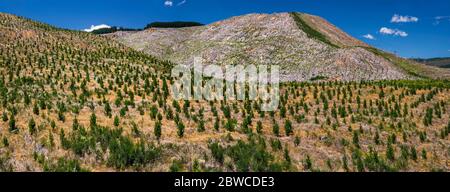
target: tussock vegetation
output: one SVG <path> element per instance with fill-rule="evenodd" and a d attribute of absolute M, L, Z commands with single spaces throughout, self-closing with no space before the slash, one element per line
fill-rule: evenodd
<path fill-rule="evenodd" d="M 278 111 L 264 112 L 259 109 L 261 101 L 181 101 L 173 100 L 169 90 L 172 80 L 167 74 L 171 64 L 129 49 L 108 39 L 81 32 L 62 30 L 6 14 L 0 14 L 0 115 L 0 171 L 424 171 L 449 170 L 448 163 L 450 120 L 450 83 L 446 81 L 427 80 L 415 81 L 400 81 L 285 83 L 281 85 L 281 101 Z"/>

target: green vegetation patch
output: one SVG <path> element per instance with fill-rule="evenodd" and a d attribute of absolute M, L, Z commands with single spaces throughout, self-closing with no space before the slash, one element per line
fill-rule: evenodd
<path fill-rule="evenodd" d="M 110 154 L 107 160 L 107 165 L 117 169 L 136 168 L 143 167 L 151 163 L 159 157 L 161 153 L 161 149 L 151 144 L 145 144 L 142 140 L 137 143 L 133 142 L 129 137 L 122 135 L 123 129 L 112 129 L 95 125 L 92 125 L 90 131 L 80 126 L 74 126 L 76 129 L 70 137 L 66 139 L 64 132 L 61 132 L 60 137 L 61 142 L 64 149 L 71 149 L 76 154 L 80 156 L 91 153 L 96 153 L 98 143 L 103 151 L 109 150 Z"/>
<path fill-rule="evenodd" d="M 304 31 L 307 35 L 309 38 L 313 38 L 331 46 L 336 48 L 340 48 L 339 47 L 328 40 L 325 35 L 324 35 L 307 24 L 307 22 L 302 19 L 300 14 L 298 13 L 293 12 L 289 14 L 291 15 L 291 16 L 295 21 L 300 30 Z"/>
<path fill-rule="evenodd" d="M 324 80 L 328 79 L 328 77 L 319 75 L 319 76 L 312 77 L 310 80 L 311 81 L 317 81 Z"/>
<path fill-rule="evenodd" d="M 79 161 L 75 159 L 70 159 L 60 158 L 56 163 L 52 164 L 53 163 L 44 162 L 44 168 L 43 168 L 45 172 L 89 172 L 89 170 L 84 168 L 81 166 Z"/>
<path fill-rule="evenodd" d="M 114 26 L 115 27 L 108 28 L 104 28 L 95 30 L 90 33 L 97 34 L 107 34 L 116 32 L 121 31 L 141 31 L 141 29 L 137 29 L 127 28 L 118 27 Z"/>
<path fill-rule="evenodd" d="M 234 145 L 223 148 L 220 144 L 216 143 L 212 143 L 208 146 L 214 158 L 218 163 L 223 163 L 226 155 L 232 160 L 233 164 L 231 167 L 236 170 L 240 172 L 273 172 L 288 171 L 290 168 L 290 157 L 283 161 L 276 161 L 274 155 L 268 151 L 264 137 L 250 136 L 248 142 L 240 140 Z"/>

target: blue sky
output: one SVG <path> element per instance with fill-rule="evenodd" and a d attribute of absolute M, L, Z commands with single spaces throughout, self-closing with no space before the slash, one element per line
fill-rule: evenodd
<path fill-rule="evenodd" d="M 88 28 L 92 25 L 106 24 L 112 26 L 118 26 L 140 28 L 153 21 L 173 21 L 177 20 L 201 22 L 205 24 L 235 16 L 250 13 L 267 13 L 297 11 L 318 15 L 325 18 L 351 35 L 379 48 L 396 53 L 404 57 L 439 57 L 450 56 L 450 0 L 444 0 L 297 0 L 159 0 L 0 0 L 0 12 L 11 13 L 65 28 L 80 30 Z M 372 37 L 375 39 L 369 39 L 365 37 Z M 397 18 L 392 18 L 397 14 Z"/>

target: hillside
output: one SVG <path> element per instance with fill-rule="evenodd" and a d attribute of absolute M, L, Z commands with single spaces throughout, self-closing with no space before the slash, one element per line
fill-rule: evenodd
<path fill-rule="evenodd" d="M 67 172 L 90 171 L 231 171 L 269 172 L 273 171 L 449 171 L 450 85 L 448 81 L 425 80 L 393 81 L 296 83 L 288 82 L 280 85 L 280 104 L 277 111 L 265 112 L 260 110 L 261 100 L 185 101 L 172 99 L 169 88 L 174 80 L 167 76 L 172 64 L 126 47 L 108 38 L 87 33 L 60 29 L 41 23 L 0 12 L 0 171 L 30 171 Z M 352 41 L 328 41 L 337 46 L 349 45 Z M 334 49 L 313 40 L 303 40 L 316 46 Z M 164 30 L 179 34 L 194 29 L 186 28 L 181 30 Z"/>
<path fill-rule="evenodd" d="M 222 65 L 237 64 L 273 64 L 280 65 L 283 73 L 281 79 L 285 81 L 303 81 L 312 79 L 319 76 L 325 77 L 329 80 L 343 80 L 347 81 L 356 80 L 409 79 L 414 79 L 419 77 L 440 78 L 450 78 L 450 71 L 421 65 L 405 59 L 401 59 L 373 48 L 362 42 L 350 36 L 322 18 L 312 15 L 297 13 L 280 13 L 278 14 L 252 14 L 235 17 L 204 26 L 178 29 L 167 29 L 155 28 L 138 32 L 118 32 L 109 36 L 128 46 L 140 51 L 177 63 L 191 65 L 195 56 L 203 57 L 205 64 L 218 64 Z"/>
<path fill-rule="evenodd" d="M 432 58 L 430 59 L 412 59 L 414 60 L 420 63 L 421 63 L 432 66 L 444 68 L 450 68 L 450 58 Z"/>
<path fill-rule="evenodd" d="M 0 95 L 2 120 L 0 124 L 0 136 L 2 140 L 0 151 L 0 171 L 10 170 L 21 171 L 82 171 L 78 157 L 66 150 L 76 146 L 64 144 L 64 134 L 70 140 L 78 131 L 82 132 L 84 126 L 89 124 L 89 115 L 101 111 L 110 98 L 118 93 L 108 89 L 123 90 L 122 100 L 116 100 L 116 106 L 110 109 L 116 113 L 117 107 L 132 95 L 136 93 L 136 103 L 142 103 L 142 90 L 132 93 L 128 91 L 144 83 L 144 79 L 150 78 L 159 79 L 172 64 L 166 62 L 162 62 L 150 56 L 138 52 L 102 37 L 83 32 L 71 31 L 60 29 L 41 23 L 8 14 L 0 13 Z M 133 141 L 125 137 L 117 136 L 110 141 L 116 140 Z M 77 144 L 77 152 L 82 146 L 87 147 L 86 140 Z M 95 127 L 107 134 L 111 130 L 100 127 Z M 99 123 L 109 121 L 99 115 L 98 119 Z M 94 162 L 89 168 L 93 169 L 97 168 Z M 110 167 L 117 167 L 114 162 Z M 133 96 L 133 107 L 135 101 Z"/>

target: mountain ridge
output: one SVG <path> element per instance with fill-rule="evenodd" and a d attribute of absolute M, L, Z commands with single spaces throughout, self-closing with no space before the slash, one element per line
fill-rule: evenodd
<path fill-rule="evenodd" d="M 412 60 L 414 60 L 420 63 L 421 63 L 433 66 L 444 68 L 450 68 L 450 57 L 438 57 L 436 58 L 430 58 L 426 59 L 418 58 L 412 58 Z"/>

